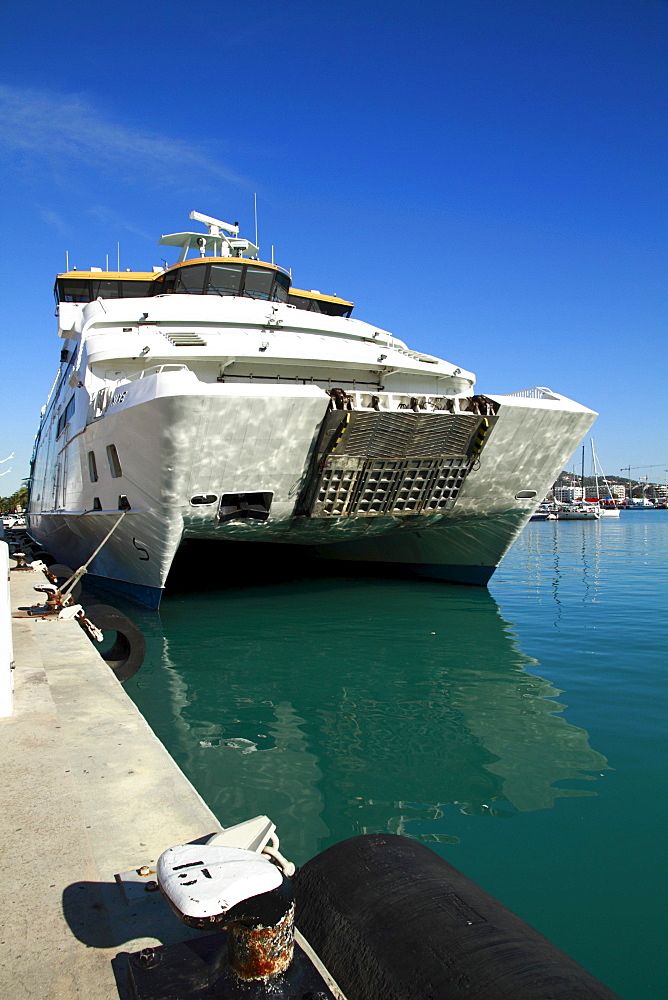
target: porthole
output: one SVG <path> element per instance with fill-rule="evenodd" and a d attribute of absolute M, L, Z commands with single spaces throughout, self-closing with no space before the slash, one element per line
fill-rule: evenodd
<path fill-rule="evenodd" d="M 93 451 L 88 451 L 88 466 L 89 472 L 90 482 L 93 483 L 98 481 L 98 475 L 96 463 L 95 455 Z"/>
<path fill-rule="evenodd" d="M 537 495 L 537 491 L 533 490 L 522 490 L 515 494 L 515 499 L 534 499 Z"/>
<path fill-rule="evenodd" d="M 122 469 L 116 447 L 113 443 L 106 447 L 107 454 L 111 476 L 114 478 L 120 478 L 122 475 Z"/>
<path fill-rule="evenodd" d="M 211 505 L 216 503 L 218 499 L 218 496 L 213 494 L 200 494 L 191 497 L 190 504 L 194 506 L 207 505 Z"/>

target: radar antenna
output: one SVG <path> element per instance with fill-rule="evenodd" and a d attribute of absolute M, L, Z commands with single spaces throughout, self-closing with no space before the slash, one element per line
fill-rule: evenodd
<path fill-rule="evenodd" d="M 258 254 L 258 247 L 247 240 L 238 238 L 239 228 L 238 222 L 231 224 L 192 210 L 189 215 L 190 219 L 203 223 L 208 227 L 208 234 L 188 232 L 163 235 L 159 241 L 161 245 L 177 246 L 181 248 L 180 263 L 186 259 L 189 249 L 199 249 L 200 256 L 204 257 L 208 251 L 214 256 L 236 256 L 241 257 L 245 253 L 252 257 Z"/>
<path fill-rule="evenodd" d="M 189 215 L 190 219 L 201 222 L 208 226 L 209 230 L 209 235 L 214 236 L 221 236 L 221 229 L 235 236 L 239 234 L 239 228 L 238 224 L 232 225 L 222 221 L 195 211 L 191 211 Z"/>

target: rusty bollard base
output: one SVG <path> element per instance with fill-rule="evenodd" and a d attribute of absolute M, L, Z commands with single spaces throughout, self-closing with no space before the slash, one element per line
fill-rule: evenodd
<path fill-rule="evenodd" d="M 207 1000 L 262 1000 L 266 998 L 277 1000 L 335 1000 L 335 996 L 300 947 L 295 942 L 293 960 L 285 970 L 272 978 L 269 985 L 265 979 L 242 981 L 231 968 L 227 958 L 228 946 L 227 933 L 222 932 L 193 939 L 179 944 L 147 949 L 129 956 L 129 974 L 134 1000 Z"/>
<path fill-rule="evenodd" d="M 229 922 L 227 929 L 228 951 L 229 962 L 238 978 L 247 981 L 267 979 L 285 971 L 289 966 L 293 958 L 294 940 L 294 902 L 279 923 L 272 926 L 249 926 L 242 922 Z"/>

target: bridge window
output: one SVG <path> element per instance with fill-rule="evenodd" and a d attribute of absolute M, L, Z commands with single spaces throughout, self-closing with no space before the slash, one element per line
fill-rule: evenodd
<path fill-rule="evenodd" d="M 117 298 L 121 297 L 121 293 L 120 282 L 116 280 L 93 280 L 90 282 L 91 290 L 91 299 L 95 299 L 99 297 L 104 298 Z"/>
<path fill-rule="evenodd" d="M 289 278 L 280 272 L 275 272 L 275 284 L 272 298 L 282 302 L 287 302 L 290 284 Z"/>
<path fill-rule="evenodd" d="M 174 292 L 177 279 L 177 272 L 173 271 L 156 278 L 152 285 L 151 295 L 155 295 L 166 294 Z"/>
<path fill-rule="evenodd" d="M 209 282 L 207 288 L 207 294 L 232 295 L 239 296 L 243 277 L 243 267 L 240 265 L 220 265 L 212 264 L 211 269 Z"/>
<path fill-rule="evenodd" d="M 84 303 L 92 301 L 98 298 L 108 299 L 123 298 L 139 298 L 148 296 L 152 284 L 151 280 L 111 279 L 81 279 L 59 278 L 56 283 L 55 295 L 57 303 L 64 302 L 79 302 Z"/>
<path fill-rule="evenodd" d="M 121 297 L 126 298 L 130 298 L 147 297 L 150 293 L 152 281 L 122 280 L 119 282 L 121 293 Z"/>
<path fill-rule="evenodd" d="M 90 302 L 90 283 L 86 280 L 66 280 L 62 279 L 58 281 L 58 301 L 71 302 Z"/>
<path fill-rule="evenodd" d="M 151 284 L 151 281 L 125 280 L 91 280 L 91 287 L 92 298 L 138 298 L 148 296 Z"/>
<path fill-rule="evenodd" d="M 174 289 L 175 293 L 198 294 L 202 294 L 204 290 L 204 285 L 207 268 L 207 264 L 202 264 L 181 268 L 177 273 L 177 278 L 176 285 Z"/>
<path fill-rule="evenodd" d="M 258 267 L 248 266 L 244 287 L 244 296 L 248 297 L 268 300 L 271 296 L 271 292 L 273 281 L 273 272 Z"/>
<path fill-rule="evenodd" d="M 350 317 L 353 306 L 344 303 L 332 302 L 322 299 L 311 298 L 307 296 L 289 294 L 288 299 L 289 304 L 296 306 L 298 309 L 320 313 L 331 316 Z"/>

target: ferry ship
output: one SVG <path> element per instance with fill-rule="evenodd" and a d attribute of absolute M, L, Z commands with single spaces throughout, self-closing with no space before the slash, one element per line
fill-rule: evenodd
<path fill-rule="evenodd" d="M 473 373 L 408 346 L 391 332 L 351 316 L 354 303 L 336 296 L 294 287 L 289 271 L 259 258 L 258 246 L 239 236 L 239 227 L 194 211 L 189 217 L 207 228 L 163 236 L 159 244 L 181 250 L 176 264 L 143 272 L 69 270 L 57 276 L 55 287 L 61 353 L 59 371 L 42 415 L 33 455 L 27 520 L 29 533 L 62 564 L 86 565 L 91 578 L 143 605 L 158 608 L 176 552 L 186 539 L 207 539 L 225 574 L 234 571 L 229 542 L 306 546 L 314 555 L 332 559 L 398 565 L 415 574 L 483 586 L 597 416 L 593 411 L 543 386 L 505 394 L 475 394 Z"/>

